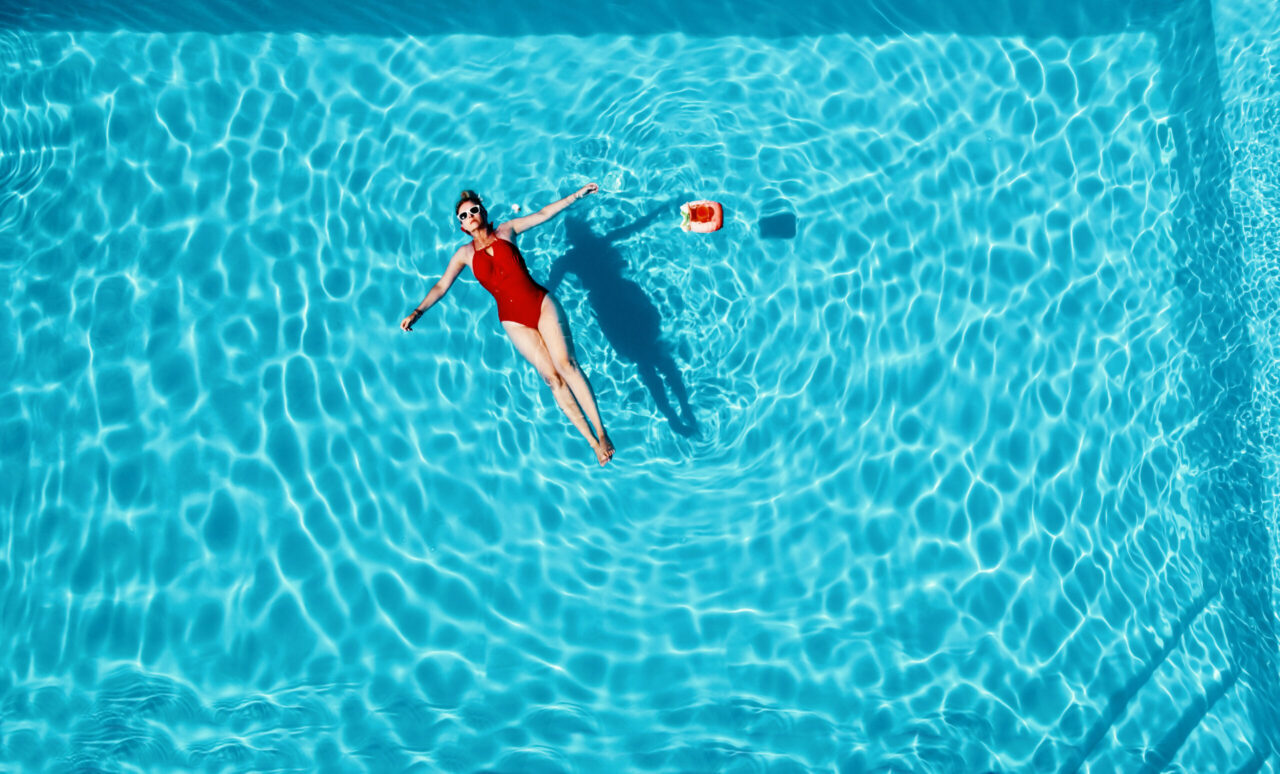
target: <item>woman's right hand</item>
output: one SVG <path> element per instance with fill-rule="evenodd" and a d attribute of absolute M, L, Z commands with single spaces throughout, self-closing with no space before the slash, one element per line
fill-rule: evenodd
<path fill-rule="evenodd" d="M 400 324 L 401 329 L 407 332 L 412 330 L 412 326 L 420 319 L 423 313 L 415 309 L 411 314 L 402 320 Z"/>

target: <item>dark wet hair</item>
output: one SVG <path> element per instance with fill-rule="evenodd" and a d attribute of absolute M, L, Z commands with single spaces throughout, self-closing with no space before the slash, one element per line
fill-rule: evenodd
<path fill-rule="evenodd" d="M 465 203 L 472 202 L 481 207 L 482 211 L 486 209 L 481 198 L 478 193 L 470 189 L 468 189 L 461 192 L 459 199 L 454 208 L 455 212 Z"/>

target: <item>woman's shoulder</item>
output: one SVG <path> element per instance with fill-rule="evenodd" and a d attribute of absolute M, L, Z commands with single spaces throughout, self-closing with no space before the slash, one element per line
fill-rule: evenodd
<path fill-rule="evenodd" d="M 465 263 L 469 263 L 474 254 L 474 247 L 473 242 L 468 241 L 459 245 L 452 257 L 452 260 L 461 260 Z"/>

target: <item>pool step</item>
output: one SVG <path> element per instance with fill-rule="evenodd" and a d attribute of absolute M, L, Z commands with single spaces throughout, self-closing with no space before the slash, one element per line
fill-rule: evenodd
<path fill-rule="evenodd" d="M 1202 770 L 1206 767 L 1199 762 L 1207 760 L 1226 764 L 1223 768 L 1231 767 L 1233 757 L 1240 757 L 1239 765 L 1243 765 L 1249 757 L 1243 746 L 1230 743 L 1219 745 L 1220 740 L 1215 732 L 1225 723 L 1238 727 L 1233 716 L 1221 711 L 1225 707 L 1229 707 L 1233 702 L 1225 702 L 1221 708 L 1218 702 L 1236 685 L 1239 675 L 1238 670 L 1233 670 L 1205 688 L 1204 694 L 1194 696 L 1190 705 L 1185 708 L 1177 724 L 1165 734 L 1155 746 L 1146 752 L 1143 774 L 1157 774 L 1166 770 L 1176 757 L 1186 759 L 1191 771 Z M 1211 715 L 1215 708 L 1219 711 Z"/>
<path fill-rule="evenodd" d="M 1268 771 L 1275 763 L 1269 746 L 1248 723 L 1250 689 L 1231 660 L 1231 653 L 1222 651 L 1218 644 L 1226 642 L 1220 586 L 1206 591 L 1182 613 L 1158 651 L 1112 695 L 1102 713 L 1085 734 L 1073 757 L 1059 770 L 1064 774 L 1128 771 L 1149 773 L 1167 771 L 1197 772 L 1210 770 L 1229 772 Z"/>
<path fill-rule="evenodd" d="M 1101 713 L 1089 729 L 1073 755 L 1060 770 L 1060 774 L 1072 774 L 1089 769 L 1088 763 L 1095 760 L 1095 754 L 1107 757 L 1108 737 L 1113 745 L 1117 725 L 1130 713 L 1136 698 L 1147 688 L 1156 672 L 1167 663 L 1171 654 L 1182 645 L 1187 629 L 1198 619 L 1210 602 L 1216 600 L 1220 593 L 1220 585 L 1204 591 L 1188 609 L 1181 615 L 1159 650 L 1147 663 L 1144 668 L 1133 674 L 1122 687 L 1111 695 Z"/>
<path fill-rule="evenodd" d="M 1261 738 L 1254 741 L 1255 755 L 1241 767 L 1232 774 L 1280 774 L 1280 766 L 1272 749 Z"/>
<path fill-rule="evenodd" d="M 1254 774 L 1278 770 L 1273 750 L 1267 739 L 1248 726 L 1248 701 L 1250 688 L 1239 680 L 1187 738 L 1176 756 L 1164 770 L 1188 772 L 1210 770 L 1218 770 L 1235 774 Z M 1220 761 L 1222 765 L 1214 769 L 1206 768 L 1206 762 Z"/>

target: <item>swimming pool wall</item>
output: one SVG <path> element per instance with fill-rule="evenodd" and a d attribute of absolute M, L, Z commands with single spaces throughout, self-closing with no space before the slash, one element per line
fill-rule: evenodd
<path fill-rule="evenodd" d="M 1186 303 L 1183 319 L 1189 348 L 1196 356 L 1188 380 L 1206 411 L 1186 444 L 1203 471 L 1198 489 L 1207 537 L 1206 582 L 1219 582 L 1230 623 L 1226 640 L 1235 665 L 1250 683 L 1248 706 L 1255 730 L 1246 770 L 1261 765 L 1273 755 L 1276 698 L 1275 573 L 1275 394 L 1274 330 L 1267 310 L 1275 305 L 1274 253 L 1263 225 L 1275 204 L 1262 201 L 1268 175 L 1258 167 L 1258 154 L 1277 141 L 1256 119 L 1269 95 L 1257 79 L 1265 77 L 1264 52 L 1272 49 L 1277 31 L 1275 12 L 1261 13 L 1256 5 L 1228 2 L 1188 3 L 1167 36 L 1169 78 L 1180 123 L 1179 179 L 1186 191 L 1179 218 L 1179 239 L 1187 260 L 1181 282 Z"/>
<path fill-rule="evenodd" d="M 924 0 L 856 0 L 844 3 L 807 3 L 783 7 L 763 0 L 701 2 L 696 12 L 676 0 L 660 0 L 635 7 L 616 5 L 604 9 L 589 0 L 481 3 L 462 13 L 454 4 L 438 0 L 415 3 L 411 12 L 394 0 L 373 0 L 354 5 L 336 0 L 309 2 L 304 13 L 291 0 L 268 0 L 251 5 L 227 4 L 216 9 L 146 0 L 129 4 L 38 3 L 27 0 L 8 0 L 0 5 L 0 24 L 31 31 L 52 30 L 171 32 L 197 31 L 218 34 L 253 32 L 358 35 L 383 37 L 479 34 L 498 36 L 555 35 L 653 35 L 673 32 L 693 36 L 742 36 L 768 38 L 838 34 L 873 36 L 937 32 L 984 36 L 1061 37 L 1107 34 L 1153 26 L 1187 3 L 1180 0 L 1081 0 L 1065 5 L 1043 0 L 1024 2 L 985 0 L 954 8 Z"/>
<path fill-rule="evenodd" d="M 1248 314 L 1252 340 L 1257 351 L 1253 411 L 1247 419 L 1256 423 L 1258 448 L 1265 474 L 1262 516 L 1275 536 L 1276 532 L 1280 444 L 1280 328 L 1280 175 L 1280 136 L 1274 129 L 1280 119 L 1280 91 L 1276 87 L 1280 74 L 1280 6 L 1221 0 L 1213 5 L 1218 47 L 1218 63 L 1223 85 L 1224 109 L 1221 125 L 1229 149 L 1233 172 L 1230 198 L 1241 226 L 1242 284 L 1241 301 Z"/>

